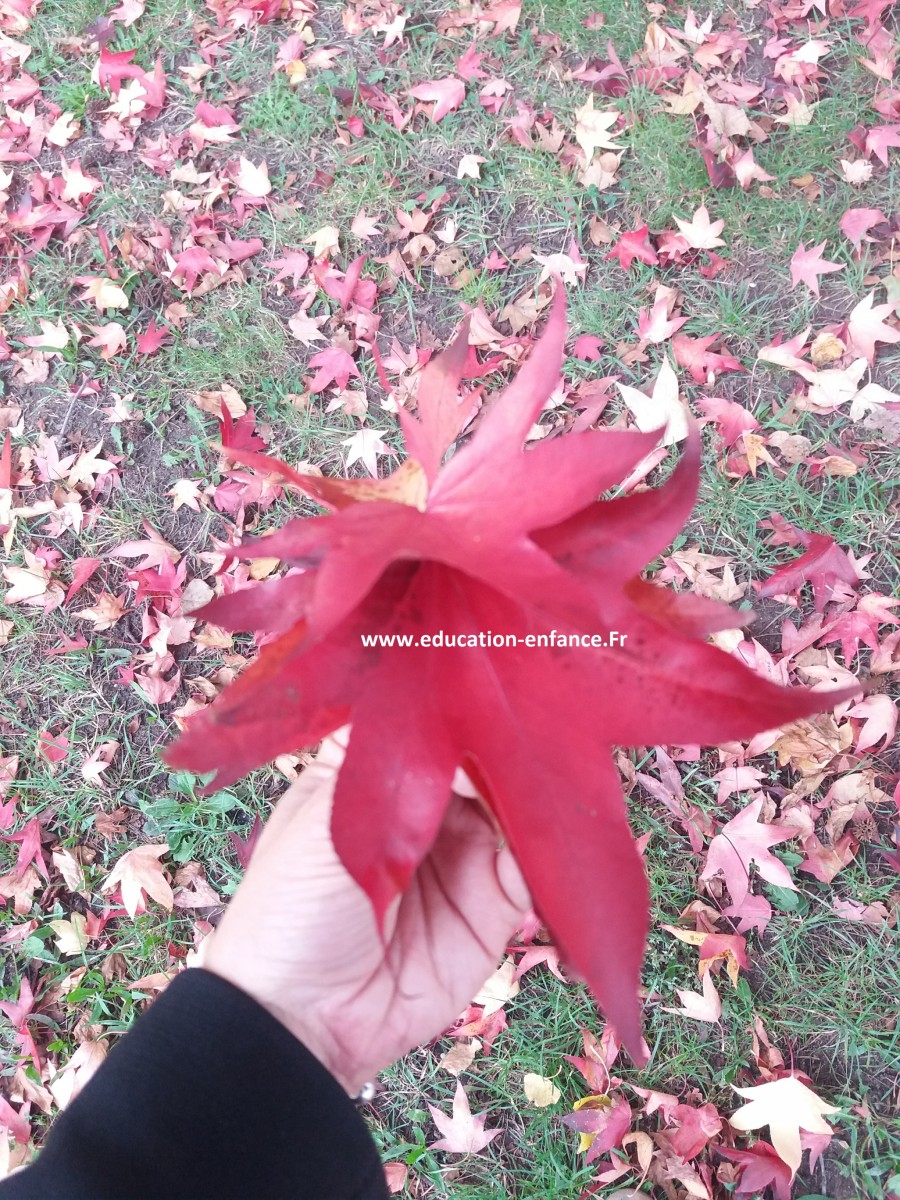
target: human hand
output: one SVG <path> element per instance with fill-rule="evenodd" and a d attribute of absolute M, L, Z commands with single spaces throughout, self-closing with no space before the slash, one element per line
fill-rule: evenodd
<path fill-rule="evenodd" d="M 525 885 L 509 849 L 498 849 L 498 835 L 487 814 L 473 801 L 454 796 L 435 844 L 406 891 L 389 908 L 382 938 L 369 899 L 344 869 L 334 849 L 329 828 L 333 792 L 345 745 L 345 734 L 327 739 L 316 759 L 279 801 L 258 843 L 245 876 L 206 949 L 203 965 L 251 995 L 302 1041 L 351 1094 L 410 1049 L 436 1036 L 449 1026 L 495 968 L 507 942 L 531 905 Z"/>

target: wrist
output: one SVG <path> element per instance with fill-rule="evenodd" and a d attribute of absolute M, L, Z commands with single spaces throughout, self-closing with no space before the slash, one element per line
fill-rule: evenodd
<path fill-rule="evenodd" d="M 251 998 L 299 1041 L 333 1077 L 347 1094 L 355 1098 L 366 1080 L 356 1078 L 344 1068 L 340 1051 L 325 1022 L 316 1016 L 311 1005 L 304 1005 L 301 998 L 286 1006 L 283 999 L 266 986 L 265 981 L 250 969 L 245 968 L 213 952 L 211 938 L 210 950 L 202 964 L 203 968 L 228 982 Z"/>

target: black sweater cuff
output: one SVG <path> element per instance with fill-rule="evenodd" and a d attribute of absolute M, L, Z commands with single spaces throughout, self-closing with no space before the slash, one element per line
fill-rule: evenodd
<path fill-rule="evenodd" d="M 385 1200 L 387 1193 L 381 1162 L 363 1120 L 336 1080 L 291 1033 L 250 997 L 226 981 L 200 968 L 181 973 L 110 1053 L 100 1070 L 56 1121 L 34 1164 L 0 1184 L 0 1200 L 287 1200 Z"/>

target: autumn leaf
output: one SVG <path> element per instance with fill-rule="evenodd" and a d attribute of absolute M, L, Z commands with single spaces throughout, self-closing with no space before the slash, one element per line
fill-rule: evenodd
<path fill-rule="evenodd" d="M 523 1089 L 526 1099 L 536 1107 L 543 1108 L 558 1103 L 561 1097 L 561 1093 L 559 1089 L 550 1078 L 531 1072 L 526 1072 L 523 1077 Z"/>
<path fill-rule="evenodd" d="M 722 872 L 734 905 L 741 905 L 749 890 L 751 863 L 755 863 L 763 880 L 781 887 L 797 890 L 786 866 L 771 854 L 769 848 L 794 836 L 794 830 L 760 823 L 758 819 L 764 800 L 759 796 L 724 826 L 711 842 L 701 880 L 707 881 Z"/>
<path fill-rule="evenodd" d="M 722 1013 L 721 1000 L 713 981 L 711 973 L 708 969 L 703 976 L 702 983 L 703 995 L 690 990 L 676 989 L 682 1008 L 663 1008 L 667 1012 L 682 1015 L 691 1019 L 714 1024 L 720 1021 Z"/>
<path fill-rule="evenodd" d="M 108 892 L 118 886 L 121 892 L 123 905 L 132 919 L 144 902 L 144 894 L 154 899 L 166 909 L 171 911 L 174 903 L 174 893 L 164 874 L 160 858 L 170 850 L 168 844 L 143 844 L 132 850 L 128 851 L 119 858 L 101 887 L 101 891 Z"/>
<path fill-rule="evenodd" d="M 410 93 L 414 98 L 427 103 L 434 102 L 434 107 L 431 112 L 431 121 L 438 122 L 461 105 L 465 97 L 465 83 L 454 76 L 425 82 L 410 89 Z"/>
<path fill-rule="evenodd" d="M 154 317 L 150 322 L 146 330 L 135 337 L 136 348 L 140 354 L 149 356 L 156 353 L 168 339 L 170 335 L 169 326 L 157 326 Z"/>
<path fill-rule="evenodd" d="M 369 474 L 374 478 L 378 477 L 377 456 L 382 455 L 391 455 L 395 453 L 391 447 L 383 441 L 381 435 L 377 430 L 367 427 L 360 430 L 343 440 L 341 444 L 349 447 L 346 464 L 348 468 L 358 461 L 362 462 Z"/>
<path fill-rule="evenodd" d="M 675 222 L 691 248 L 708 250 L 725 245 L 724 241 L 718 236 L 724 228 L 724 220 L 711 221 L 708 210 L 705 205 L 701 205 L 695 213 L 690 222 L 675 218 Z"/>
<path fill-rule="evenodd" d="M 850 208 L 843 215 L 838 225 L 855 249 L 859 249 L 869 230 L 879 224 L 886 223 L 888 219 L 880 209 L 860 208 Z"/>
<path fill-rule="evenodd" d="M 616 258 L 624 270 L 629 270 L 633 261 L 636 259 L 649 265 L 658 265 L 659 259 L 649 240 L 649 228 L 645 225 L 634 230 L 628 231 L 620 236 L 612 250 L 604 256 L 607 260 Z"/>
<path fill-rule="evenodd" d="M 428 1146 L 433 1150 L 442 1150 L 450 1153 L 461 1154 L 478 1153 L 503 1131 L 499 1129 L 485 1130 L 486 1114 L 472 1115 L 468 1099 L 461 1082 L 457 1081 L 451 1117 L 430 1104 L 428 1106 L 435 1124 L 444 1137 Z"/>
<path fill-rule="evenodd" d="M 840 1112 L 839 1109 L 824 1102 L 796 1075 L 792 1074 L 777 1080 L 746 1088 L 734 1088 L 738 1095 L 749 1101 L 730 1118 L 731 1127 L 744 1132 L 769 1126 L 772 1145 L 779 1156 L 790 1168 L 792 1177 L 796 1175 L 802 1160 L 801 1130 L 816 1134 L 831 1135 L 833 1130 L 823 1117 Z"/>
<path fill-rule="evenodd" d="M 873 365 L 877 342 L 895 344 L 900 341 L 900 328 L 887 325 L 884 319 L 896 312 L 897 305 L 892 302 L 879 305 L 874 305 L 874 292 L 870 292 L 866 297 L 855 306 L 851 312 L 847 322 L 849 340 L 854 351 L 864 357 L 870 366 Z"/>
<path fill-rule="evenodd" d="M 821 256 L 827 242 L 823 242 L 807 251 L 801 242 L 791 258 L 790 265 L 793 291 L 799 282 L 803 282 L 815 296 L 819 296 L 819 276 L 843 270 L 843 265 L 828 261 Z"/>
<path fill-rule="evenodd" d="M 360 372 L 351 354 L 341 347 L 331 346 L 313 356 L 309 361 L 309 366 L 316 369 L 316 374 L 308 389 L 314 394 L 320 392 L 334 382 L 341 390 L 347 387 L 350 377 L 360 378 Z"/>
<path fill-rule="evenodd" d="M 590 164 L 597 149 L 620 150 L 621 146 L 610 131 L 620 118 L 620 112 L 614 109 L 605 112 L 595 110 L 593 93 L 589 93 L 586 103 L 576 113 L 575 139 L 583 151 L 588 164 Z"/>
<path fill-rule="evenodd" d="M 127 294 L 117 283 L 105 277 L 96 277 L 90 278 L 80 277 L 75 281 L 84 285 L 84 291 L 80 299 L 93 301 L 100 312 L 110 309 L 123 309 L 128 307 L 129 301 Z"/>
<path fill-rule="evenodd" d="M 535 902 L 565 961 L 586 980 L 634 1055 L 642 1056 L 637 989 L 646 921 L 646 880 L 625 815 L 611 745 L 715 743 L 784 724 L 834 701 L 834 695 L 778 688 L 704 640 L 709 632 L 734 625 L 732 611 L 668 593 L 641 580 L 637 572 L 666 546 L 690 513 L 697 487 L 698 437 L 688 437 L 686 457 L 663 488 L 608 500 L 595 499 L 643 462 L 659 435 L 594 429 L 522 447 L 558 381 L 566 337 L 564 292 L 559 288 L 546 329 L 510 386 L 486 406 L 476 434 L 444 464 L 444 455 L 470 416 L 478 393 L 457 393 L 469 357 L 465 333 L 421 372 L 417 417 L 400 409 L 410 459 L 387 479 L 343 480 L 303 474 L 262 455 L 232 450 L 236 460 L 277 475 L 332 511 L 326 515 L 292 521 L 271 535 L 233 548 L 228 557 L 280 559 L 305 570 L 214 601 L 198 615 L 229 630 L 250 627 L 274 634 L 233 685 L 193 717 L 167 757 L 172 766 L 216 774 L 219 787 L 266 760 L 314 743 L 332 728 L 351 722 L 350 746 L 337 782 L 332 830 L 338 855 L 369 897 L 379 918 L 411 878 L 441 824 L 457 766 L 471 770 L 520 863 Z M 363 648 L 360 635 L 442 631 L 459 637 L 486 628 L 532 635 L 555 628 L 626 630 L 634 649 L 531 649 L 526 655 L 478 648 L 449 655 L 396 646 L 389 652 Z"/>
<path fill-rule="evenodd" d="M 263 160 L 258 166 L 244 156 L 240 156 L 237 169 L 232 172 L 232 178 L 237 186 L 244 192 L 252 196 L 261 198 L 267 196 L 271 191 L 272 187 L 268 172 L 268 164 Z"/>
<path fill-rule="evenodd" d="M 677 378 L 667 355 L 663 361 L 650 397 L 629 385 L 617 384 L 625 404 L 634 416 L 639 429 L 646 432 L 661 430 L 662 445 L 672 445 L 687 438 L 689 430 L 688 409 L 680 398 Z"/>
<path fill-rule="evenodd" d="M 755 585 L 761 596 L 786 595 L 799 590 L 808 583 L 812 585 L 816 610 L 820 612 L 833 597 L 845 594 L 857 587 L 860 577 L 856 568 L 847 555 L 830 535 L 809 533 L 792 526 L 798 540 L 807 549 L 801 556 L 777 570 L 761 584 Z"/>

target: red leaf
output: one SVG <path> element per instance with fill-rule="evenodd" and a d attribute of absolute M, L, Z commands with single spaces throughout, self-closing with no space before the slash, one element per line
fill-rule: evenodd
<path fill-rule="evenodd" d="M 315 393 L 321 392 L 332 383 L 336 383 L 339 388 L 346 388 L 351 375 L 359 379 L 360 374 L 353 357 L 345 350 L 339 347 L 333 346 L 321 351 L 310 359 L 309 365 L 318 370 L 309 388 L 310 392 Z"/>
<path fill-rule="evenodd" d="M 596 361 L 600 356 L 600 352 L 604 344 L 603 340 L 593 335 L 583 334 L 575 339 L 572 352 L 575 357 L 585 361 Z"/>
<path fill-rule="evenodd" d="M 62 635 L 62 641 L 59 646 L 47 649 L 43 652 L 49 656 L 71 652 L 87 648 L 88 643 L 83 635 L 79 634 L 74 638 L 70 638 L 66 635 Z"/>
<path fill-rule="evenodd" d="M 760 823 L 758 819 L 764 798 L 758 797 L 723 827 L 711 843 L 701 880 L 708 880 L 721 871 L 734 904 L 741 905 L 749 890 L 750 880 L 749 867 L 754 862 L 765 880 L 780 887 L 796 890 L 787 868 L 782 862 L 770 853 L 769 847 L 787 840 L 794 836 L 796 830 Z M 705 949 L 714 955 L 718 950 L 710 935 L 704 943 Z"/>
<path fill-rule="evenodd" d="M 721 1146 L 716 1146 L 716 1151 L 723 1157 L 742 1166 L 741 1176 L 736 1195 L 749 1197 L 758 1196 L 768 1187 L 772 1188 L 775 1200 L 791 1200 L 791 1186 L 793 1177 L 790 1167 L 780 1158 L 769 1144 L 759 1140 L 749 1150 L 727 1149 Z"/>
<path fill-rule="evenodd" d="M 646 225 L 635 230 L 622 234 L 611 251 L 604 257 L 608 259 L 617 259 L 624 270 L 628 270 L 635 259 L 650 265 L 658 265 L 659 259 L 649 240 L 649 231 Z"/>
<path fill-rule="evenodd" d="M 666 591 L 640 580 L 639 573 L 678 533 L 695 503 L 700 435 L 692 431 L 681 463 L 662 489 L 597 501 L 647 457 L 656 434 L 589 430 L 548 439 L 525 451 L 525 440 L 558 382 L 566 339 L 565 298 L 560 288 L 544 333 L 505 392 L 485 404 L 476 433 L 441 467 L 444 450 L 463 425 L 473 402 L 454 396 L 467 359 L 464 335 L 424 370 L 418 397 L 419 418 L 403 417 L 413 458 L 386 480 L 346 481 L 308 477 L 262 455 L 236 450 L 236 460 L 280 476 L 335 509 L 328 515 L 293 520 L 271 535 L 233 548 L 231 557 L 276 557 L 300 571 L 272 584 L 230 594 L 205 610 L 217 622 L 270 635 L 256 659 L 214 703 L 194 716 L 167 758 L 175 766 L 216 774 L 217 787 L 283 752 L 310 745 L 345 722 L 353 728 L 335 794 L 333 834 L 341 858 L 381 913 L 416 870 L 441 824 L 455 767 L 462 765 L 479 785 L 519 859 L 536 904 L 565 962 L 585 979 L 636 1058 L 642 1056 L 637 988 L 646 921 L 646 883 L 620 794 L 610 747 L 728 741 L 779 726 L 834 702 L 835 695 L 778 688 L 704 640 L 710 631 L 734 626 L 735 616 L 723 605 Z M 422 639 L 437 632 L 462 642 L 453 652 L 432 648 Z M 515 647 L 493 643 L 486 631 L 515 637 Z M 377 643 L 397 635 L 410 639 L 406 646 Z"/>
<path fill-rule="evenodd" d="M 436 80 L 428 81 L 410 89 L 410 95 L 419 100 L 426 102 L 436 102 L 431 114 L 431 118 L 434 122 L 438 122 L 446 115 L 460 106 L 465 98 L 465 84 L 459 79 L 453 76 Z"/>
<path fill-rule="evenodd" d="M 41 731 L 38 736 L 38 749 L 41 756 L 49 762 L 58 763 L 65 760 L 69 752 L 70 742 L 66 735 L 53 735 L 48 731 Z"/>
<path fill-rule="evenodd" d="M 64 603 L 68 604 L 71 600 L 92 576 L 101 564 L 101 559 L 89 557 L 80 557 L 74 561 L 72 580 L 64 599 Z"/>
<path fill-rule="evenodd" d="M 246 871 L 263 829 L 263 825 L 258 816 L 254 820 L 249 834 L 246 839 L 242 838 L 235 832 L 230 832 L 229 837 L 236 856 L 242 869 Z"/>
<path fill-rule="evenodd" d="M 817 246 L 807 250 L 801 241 L 790 262 L 792 283 L 791 291 L 802 281 L 814 295 L 819 296 L 819 276 L 843 270 L 844 266 L 825 259 L 821 256 L 827 242 L 823 241 Z"/>
<path fill-rule="evenodd" d="M 821 611 L 836 594 L 843 595 L 847 588 L 855 589 L 860 581 L 857 571 L 844 551 L 838 547 L 831 535 L 809 534 L 794 527 L 801 544 L 807 547 L 806 552 L 794 561 L 780 568 L 763 583 L 755 586 L 760 595 L 766 597 L 786 595 L 799 590 L 808 583 L 812 585 L 816 610 Z M 840 583 L 846 587 L 839 588 Z"/>
<path fill-rule="evenodd" d="M 839 222 L 842 231 L 852 243 L 856 249 L 860 247 L 862 240 L 871 228 L 878 224 L 886 223 L 888 219 L 880 209 L 858 208 L 851 208 L 846 211 Z"/>
<path fill-rule="evenodd" d="M 155 354 L 168 339 L 170 331 L 168 326 L 157 326 L 154 317 L 145 331 L 134 338 L 138 352 L 145 356 Z"/>

